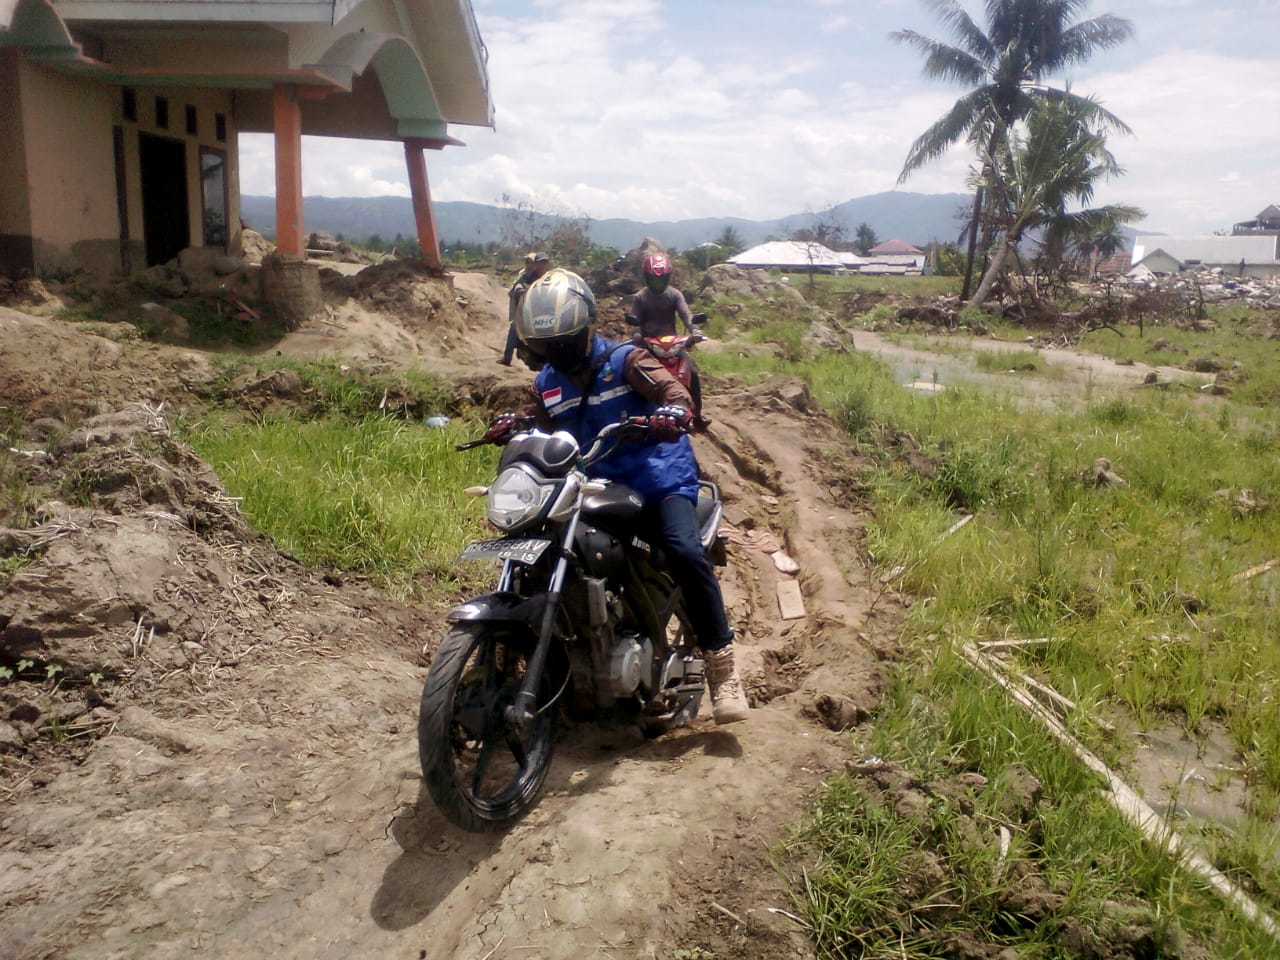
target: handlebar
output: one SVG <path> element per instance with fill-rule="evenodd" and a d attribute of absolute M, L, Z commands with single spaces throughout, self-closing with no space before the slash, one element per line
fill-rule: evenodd
<path fill-rule="evenodd" d="M 480 446 L 504 442 L 514 433 L 529 429 L 536 424 L 536 418 L 530 416 L 513 418 L 513 429 L 500 431 L 496 429 L 497 421 L 492 424 L 485 434 L 476 439 L 455 445 L 455 451 L 464 451 Z"/>
<path fill-rule="evenodd" d="M 642 439 L 648 435 L 650 420 L 648 416 L 624 417 L 623 419 L 602 428 L 579 459 L 580 465 L 586 467 L 608 455 L 619 442 Z M 514 431 L 497 434 L 492 427 L 481 437 L 455 445 L 455 451 L 463 451 L 484 445 L 505 443 L 513 433 L 527 430 L 537 423 L 533 416 L 516 418 Z"/>
<path fill-rule="evenodd" d="M 613 452 L 614 448 L 623 441 L 643 439 L 648 433 L 651 418 L 644 416 L 624 418 L 601 429 L 585 452 L 580 455 L 579 462 L 581 467 L 587 467 Z"/>

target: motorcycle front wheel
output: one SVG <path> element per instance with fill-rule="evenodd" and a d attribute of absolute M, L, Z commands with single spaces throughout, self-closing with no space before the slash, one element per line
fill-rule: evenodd
<path fill-rule="evenodd" d="M 441 644 L 433 660 L 422 693 L 418 725 L 419 754 L 425 784 L 435 804 L 449 821 L 468 831 L 500 830 L 531 809 L 544 783 L 552 758 L 557 714 L 550 677 L 554 670 L 545 670 L 537 694 L 538 711 L 525 730 L 516 729 L 507 719 L 507 707 L 515 702 L 534 643 L 527 633 L 499 623 L 466 623 L 455 626 Z"/>

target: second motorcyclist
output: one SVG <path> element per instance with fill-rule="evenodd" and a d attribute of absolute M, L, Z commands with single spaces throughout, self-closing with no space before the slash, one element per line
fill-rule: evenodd
<path fill-rule="evenodd" d="M 727 621 L 721 590 L 712 565 L 700 542 L 695 510 L 699 480 L 691 442 L 686 433 L 692 422 L 690 393 L 649 352 L 630 343 L 618 344 L 596 335 L 596 308 L 593 294 L 581 276 L 556 268 L 532 284 L 526 293 L 515 325 L 523 347 L 546 364 L 537 375 L 526 414 L 536 417 L 542 429 L 566 429 L 586 448 L 601 429 L 625 416 L 649 416 L 650 427 L 648 439 L 627 445 L 591 467 L 594 475 L 626 484 L 644 497 L 652 528 L 660 529 L 671 570 L 681 586 L 691 624 L 704 655 L 715 722 L 722 725 L 747 719 L 748 703 L 735 666 L 732 630 Z M 506 428 L 514 432 L 519 420 L 513 413 Z"/>
<path fill-rule="evenodd" d="M 681 321 L 689 334 L 697 339 L 702 336 L 694 327 L 692 312 L 681 291 L 671 286 L 674 270 L 670 259 L 665 253 L 654 253 L 645 257 L 642 265 L 644 285 L 633 297 L 631 313 L 638 325 L 633 339 L 641 346 L 645 339 L 677 334 L 677 317 Z M 700 375 L 690 357 L 691 371 L 690 386 L 696 427 L 704 427 L 710 422 L 703 417 Z"/>

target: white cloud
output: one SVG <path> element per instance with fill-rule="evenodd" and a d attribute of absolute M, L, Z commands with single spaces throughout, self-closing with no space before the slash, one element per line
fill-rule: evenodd
<path fill-rule="evenodd" d="M 1088 88 L 1134 129 L 1134 136 L 1113 138 L 1111 147 L 1127 174 L 1098 192 L 1104 202 L 1133 202 L 1149 212 L 1143 228 L 1175 233 L 1208 232 L 1252 216 L 1276 198 L 1275 170 L 1280 167 L 1280 142 L 1275 135 L 1275 117 L 1280 116 L 1280 63 L 1201 52 L 1179 51 L 1162 54 L 1121 73 L 1101 74 L 1088 79 Z"/>
<path fill-rule="evenodd" d="M 492 203 L 503 195 L 561 205 L 565 213 L 650 220 L 711 216 L 778 217 L 894 188 L 910 143 L 949 108 L 962 91 L 922 79 L 918 54 L 887 41 L 888 30 L 909 26 L 932 34 L 925 9 L 882 0 L 860 4 L 851 28 L 827 38 L 820 31 L 843 18 L 844 0 L 809 0 L 778 20 L 776 5 L 745 0 L 734 24 L 705 17 L 723 17 L 723 6 L 639 0 L 534 0 L 530 8 L 505 0 L 476 0 L 496 107 L 496 129 L 452 128 L 468 146 L 426 154 L 434 198 Z M 1169 1 L 1158 15 L 1136 0 L 1100 1 L 1100 8 L 1134 19 L 1140 37 L 1178 37 L 1178 48 L 1148 49 L 1136 40 L 1126 55 L 1099 56 L 1097 69 L 1072 78 L 1073 89 L 1097 96 L 1136 131 L 1110 144 L 1128 175 L 1100 190 L 1098 202 L 1133 202 L 1149 211 L 1145 229 L 1192 233 L 1223 227 L 1279 200 L 1274 172 L 1280 165 L 1274 117 L 1280 116 L 1280 63 L 1261 55 L 1246 56 L 1198 26 L 1204 14 Z M 396 144 L 306 141 L 303 191 L 333 195 L 407 194 L 402 148 Z M 911 175 L 901 189 L 924 193 L 965 192 L 970 156 L 959 147 Z M 243 137 L 242 191 L 272 193 L 270 138 Z M 1274 36 L 1280 23 L 1275 0 L 1223 0 L 1232 24 L 1250 23 L 1252 33 Z"/>

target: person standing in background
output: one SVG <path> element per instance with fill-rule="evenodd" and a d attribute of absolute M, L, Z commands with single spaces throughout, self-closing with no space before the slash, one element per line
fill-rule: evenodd
<path fill-rule="evenodd" d="M 519 343 L 515 323 L 523 296 L 530 285 L 547 272 L 549 268 L 549 256 L 544 252 L 531 252 L 524 257 L 524 270 L 513 284 L 509 292 L 509 329 L 503 355 L 498 361 L 501 365 L 510 366 Z"/>

